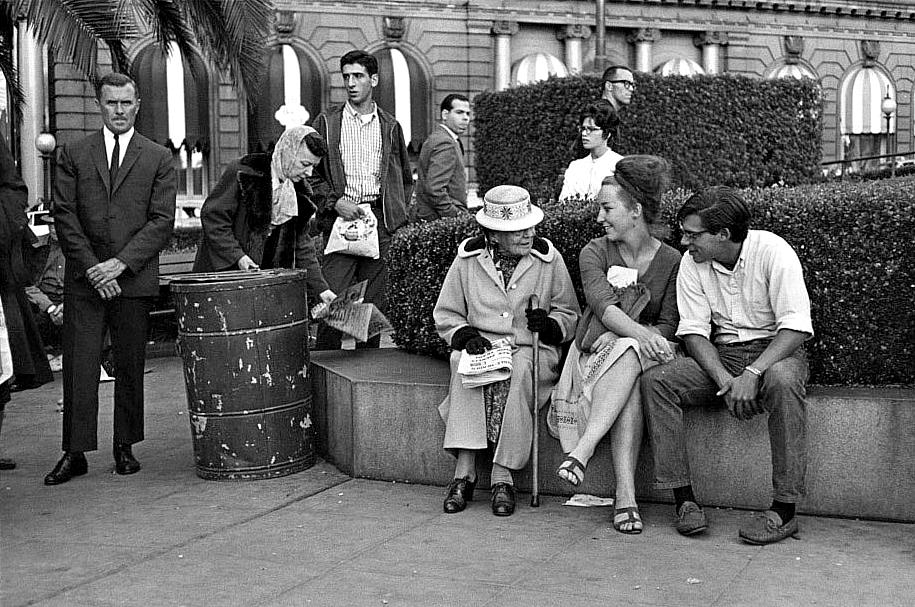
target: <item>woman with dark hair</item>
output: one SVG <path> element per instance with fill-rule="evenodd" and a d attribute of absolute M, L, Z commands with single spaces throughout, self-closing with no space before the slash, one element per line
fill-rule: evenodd
<path fill-rule="evenodd" d="M 327 152 L 327 144 L 312 127 L 298 126 L 287 130 L 281 135 L 272 154 L 258 153 L 246 155 L 228 167 L 201 209 L 203 236 L 194 264 L 194 272 L 215 272 L 229 270 L 251 270 L 275 268 L 301 268 L 307 271 L 306 281 L 311 301 L 331 302 L 335 297 L 323 276 L 315 252 L 310 226 L 316 210 L 312 174 L 313 168 Z"/>
<path fill-rule="evenodd" d="M 438 408 L 446 425 L 444 448 L 457 457 L 456 470 L 443 504 L 445 513 L 460 513 L 472 499 L 477 477 L 477 453 L 491 449 L 491 508 L 496 516 L 510 516 L 516 509 L 512 472 L 526 466 L 532 448 L 532 413 L 545 404 L 553 383 L 558 376 L 561 344 L 572 338 L 580 310 L 563 257 L 548 240 L 535 236 L 535 227 L 543 218 L 543 212 L 531 203 L 527 190 L 516 186 L 504 185 L 489 189 L 475 218 L 485 234 L 463 241 L 443 283 L 433 314 L 438 334 L 452 347 L 450 392 Z M 471 355 L 484 353 L 498 340 L 508 342 L 512 352 L 511 378 L 477 387 L 465 387 L 457 367 L 464 351 Z M 539 333 L 539 403 L 533 403 L 533 376 L 532 331 Z M 532 295 L 538 295 L 538 307 L 527 309 Z"/>
<path fill-rule="evenodd" d="M 673 359 L 672 339 L 677 326 L 676 278 L 681 254 L 652 235 L 651 229 L 668 183 L 669 164 L 656 156 L 628 156 L 617 162 L 615 175 L 605 179 L 597 197 L 600 208 L 596 221 L 605 229 L 605 236 L 590 241 L 580 252 L 580 271 L 588 307 L 564 365 L 561 378 L 553 392 L 548 428 L 561 441 L 566 457 L 556 474 L 576 489 L 584 482 L 587 465 L 601 439 L 609 432 L 616 485 L 614 529 L 627 534 L 641 533 L 643 525 L 635 500 L 634 475 L 643 429 L 639 382 L 642 369 Z"/>
<path fill-rule="evenodd" d="M 589 105 L 580 117 L 579 124 L 582 145 L 589 155 L 571 162 L 566 170 L 559 201 L 574 197 L 593 199 L 597 194 L 605 177 L 613 175 L 617 162 L 623 157 L 609 148 L 611 133 L 615 132 L 619 119 L 613 107 L 606 103 Z"/>

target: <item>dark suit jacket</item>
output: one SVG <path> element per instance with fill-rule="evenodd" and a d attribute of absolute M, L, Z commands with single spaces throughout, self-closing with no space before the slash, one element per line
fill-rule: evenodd
<path fill-rule="evenodd" d="M 413 220 L 432 220 L 444 217 L 453 217 L 467 212 L 466 178 L 462 154 L 458 143 L 444 127 L 437 125 L 423 144 L 419 158 L 416 203 L 412 215 Z"/>
<path fill-rule="evenodd" d="M 83 139 L 62 147 L 58 157 L 54 217 L 58 238 L 66 259 L 65 288 L 92 289 L 85 278 L 85 272 L 95 264 L 116 257 L 129 266 L 118 279 L 123 297 L 153 296 L 158 294 L 158 253 L 169 244 L 174 224 L 176 192 L 176 177 L 171 152 L 134 131 L 119 169 L 116 181 L 109 196 L 109 171 L 103 136 L 101 130 Z"/>

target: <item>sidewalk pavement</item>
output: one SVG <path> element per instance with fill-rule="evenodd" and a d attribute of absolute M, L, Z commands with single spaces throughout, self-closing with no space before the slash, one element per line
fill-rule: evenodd
<path fill-rule="evenodd" d="M 208 482 L 195 477 L 180 360 L 167 358 L 148 361 L 146 439 L 134 450 L 144 469 L 134 476 L 116 476 L 108 447 L 89 455 L 90 473 L 55 488 L 41 483 L 59 456 L 61 415 L 55 410 L 61 382 L 12 396 L 1 441 L 5 455 L 18 459 L 19 469 L 0 475 L 0 605 L 109 606 L 233 605 L 274 606 L 494 605 L 821 606 L 899 606 L 915 604 L 915 527 L 906 524 L 800 517 L 801 538 L 766 547 L 745 546 L 736 539 L 737 528 L 749 513 L 735 510 L 709 510 L 712 529 L 702 537 L 682 538 L 671 528 L 671 505 L 642 504 L 647 529 L 640 536 L 623 536 L 609 527 L 610 509 L 564 507 L 562 498 L 543 496 L 540 509 L 529 508 L 529 495 L 521 494 L 516 515 L 501 519 L 490 514 L 487 491 L 481 490 L 467 511 L 457 515 L 442 514 L 443 488 L 351 479 L 323 461 L 303 473 L 272 480 L 244 482 Z M 110 445 L 112 384 L 103 384 L 99 444 Z"/>

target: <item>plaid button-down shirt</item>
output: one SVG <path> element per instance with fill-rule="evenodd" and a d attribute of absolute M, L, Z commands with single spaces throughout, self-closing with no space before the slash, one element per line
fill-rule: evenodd
<path fill-rule="evenodd" d="M 344 107 L 340 138 L 340 149 L 346 182 L 344 192 L 344 196 L 359 203 L 373 201 L 379 198 L 381 190 L 380 173 L 380 166 L 382 155 L 382 135 L 376 106 L 371 114 L 361 115 L 347 102 Z"/>

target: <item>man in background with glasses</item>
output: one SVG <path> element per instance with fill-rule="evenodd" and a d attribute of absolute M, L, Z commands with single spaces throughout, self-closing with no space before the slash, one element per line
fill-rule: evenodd
<path fill-rule="evenodd" d="M 630 105 L 635 86 L 634 77 L 632 72 L 628 67 L 621 65 L 614 65 L 607 68 L 604 72 L 602 78 L 602 85 L 601 98 L 610 103 L 618 113 L 626 106 Z"/>
<path fill-rule="evenodd" d="M 757 514 L 738 531 L 742 541 L 763 546 L 799 533 L 795 507 L 804 494 L 807 459 L 806 384 L 809 369 L 803 343 L 813 335 L 809 300 L 798 255 L 786 241 L 772 232 L 749 229 L 751 214 L 740 193 L 729 187 L 711 187 L 691 197 L 678 212 L 683 244 L 689 251 L 681 261 L 677 281 L 677 298 L 680 320 L 676 335 L 682 338 L 689 356 L 644 371 L 640 382 L 655 463 L 655 488 L 674 490 L 677 517 L 676 528 L 682 535 L 695 535 L 708 529 L 708 521 L 692 490 L 682 410 L 686 406 L 715 406 L 723 401 L 732 415 L 741 421 L 767 413 L 772 463 L 773 502 L 769 509 Z"/>

